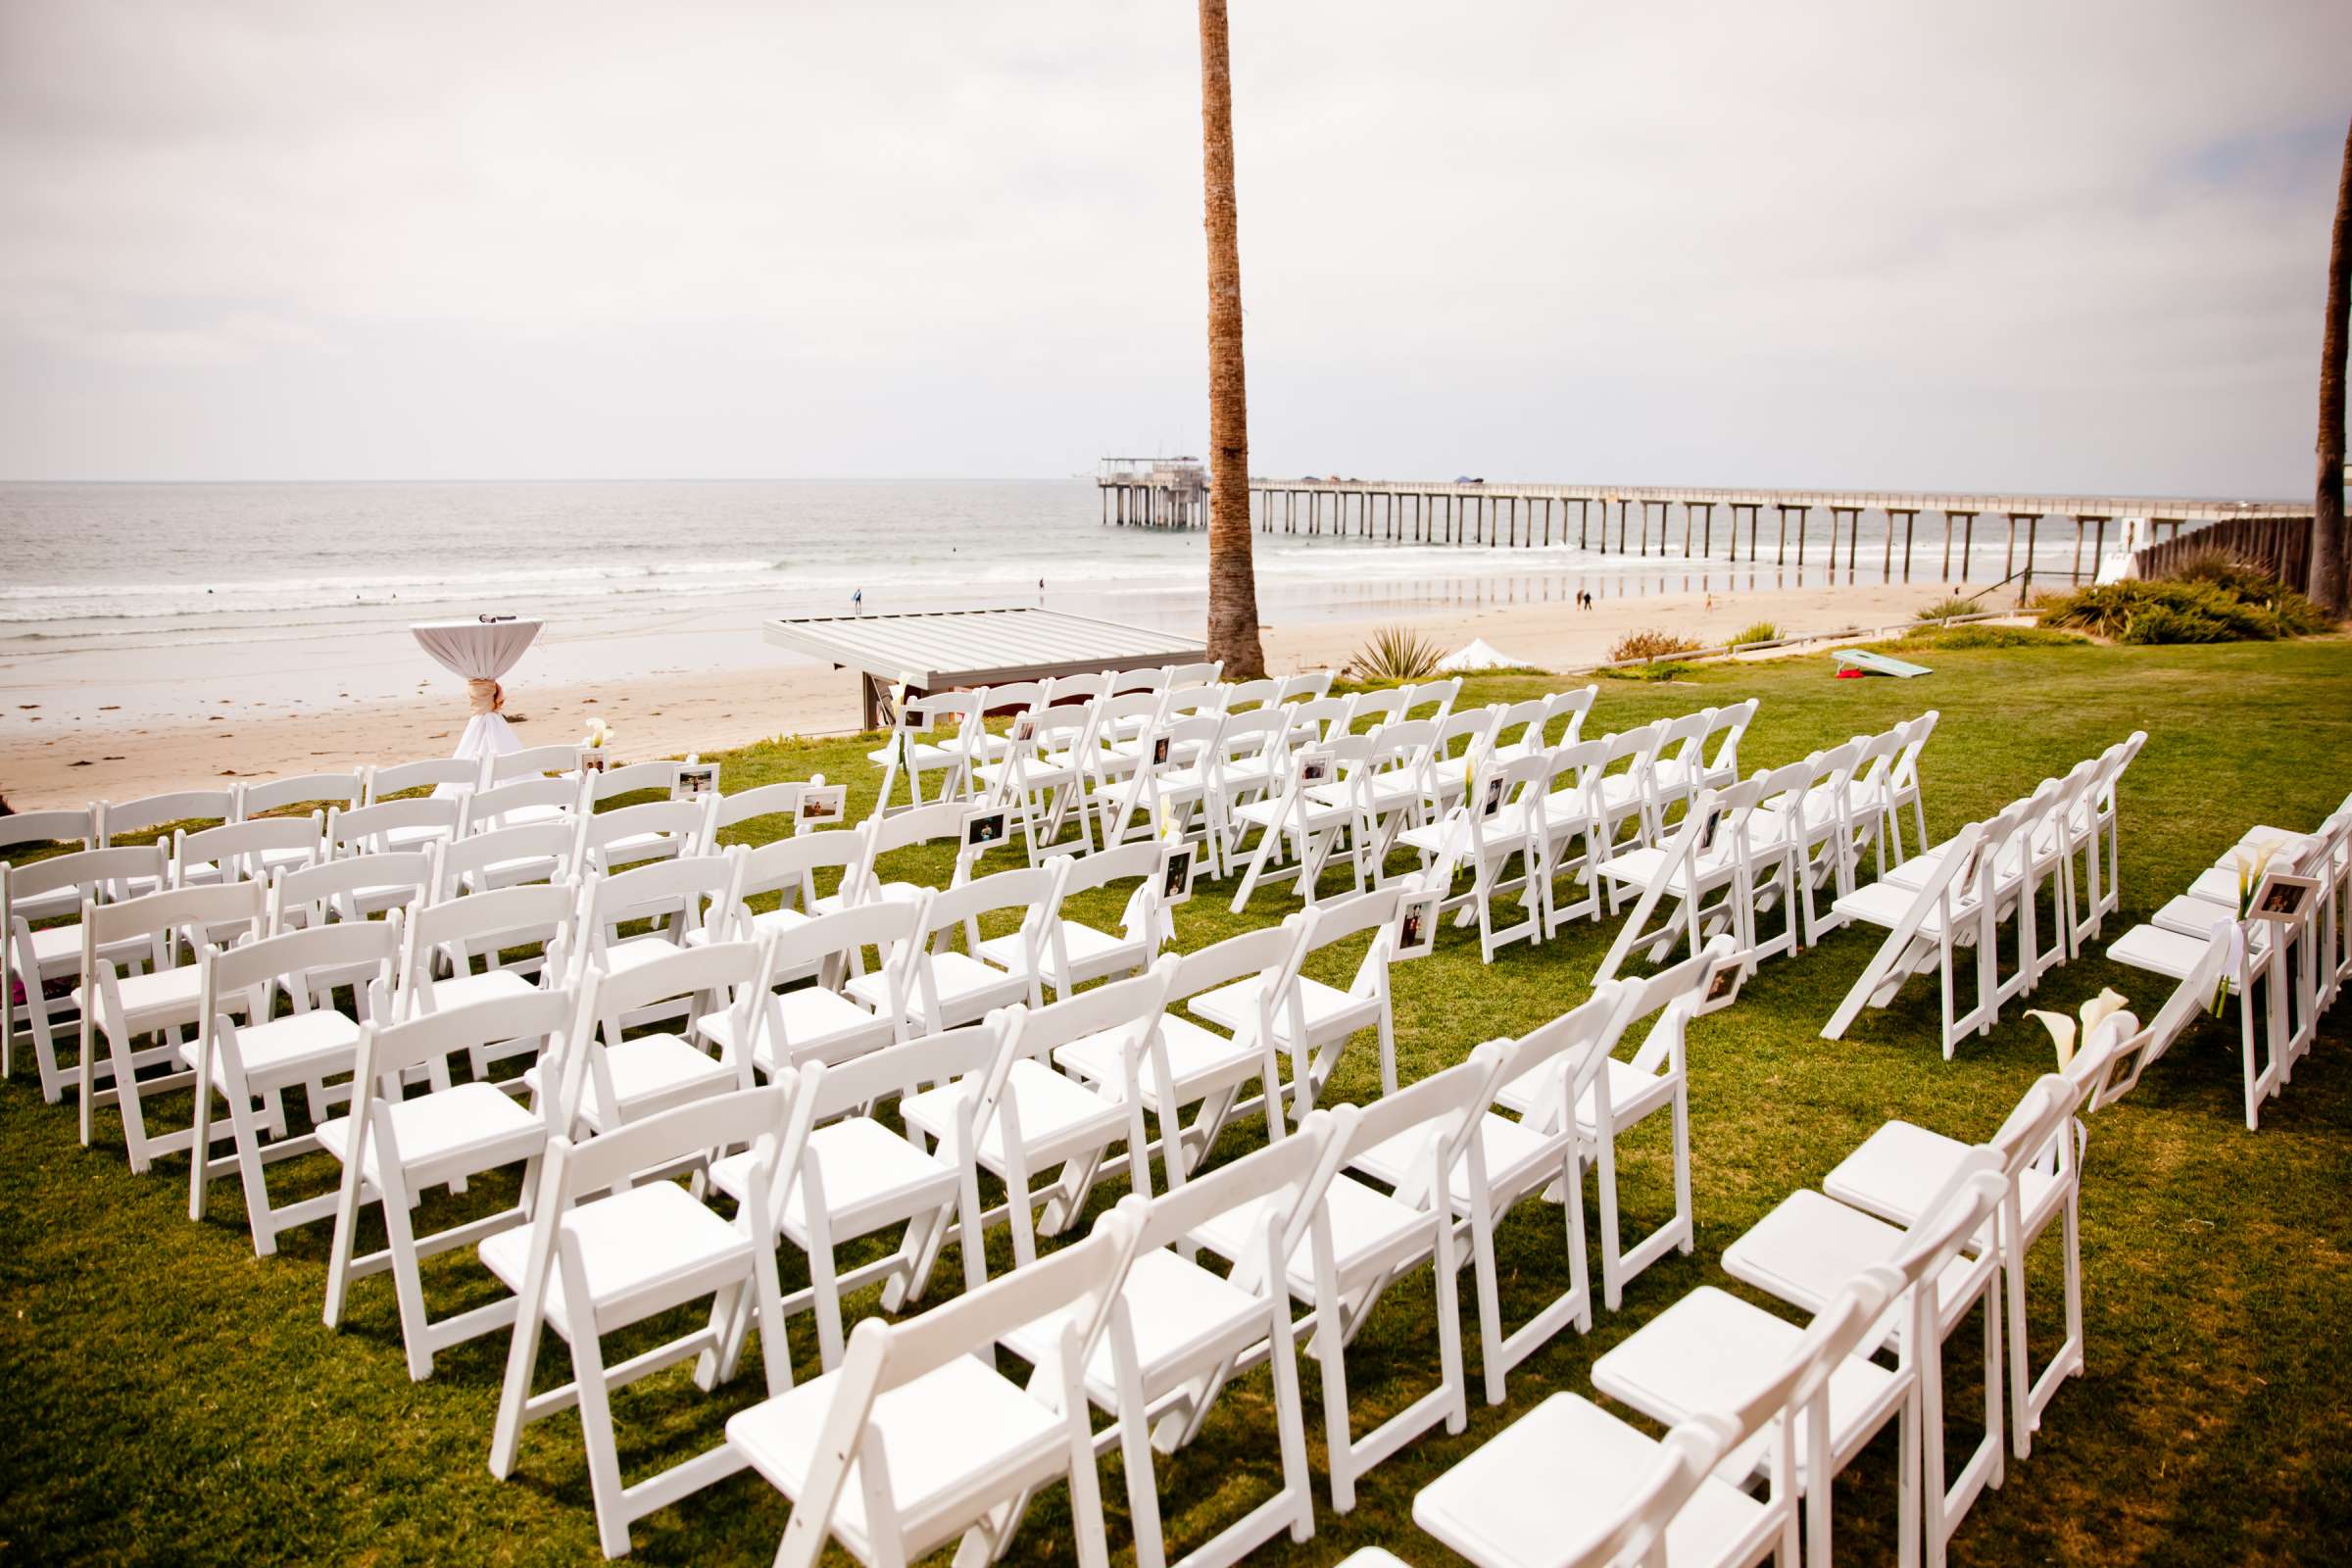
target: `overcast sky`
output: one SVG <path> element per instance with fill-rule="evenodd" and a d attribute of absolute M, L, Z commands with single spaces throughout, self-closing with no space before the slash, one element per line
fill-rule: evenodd
<path fill-rule="evenodd" d="M 185 479 L 1071 474 L 1105 454 L 1200 450 L 1205 393 L 1197 16 L 1186 3 L 430 3 L 0 0 L 0 477 Z M 1719 4 L 1234 2 L 1233 51 L 1253 467 L 1261 473 L 2309 495 L 2328 229 L 2352 91 L 2352 3 Z"/>

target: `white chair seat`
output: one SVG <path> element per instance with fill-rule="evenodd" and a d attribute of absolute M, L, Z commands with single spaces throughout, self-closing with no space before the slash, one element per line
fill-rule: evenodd
<path fill-rule="evenodd" d="M 855 1116 L 812 1130 L 808 1145 L 824 1187 L 826 1218 L 837 1234 L 858 1234 L 936 1208 L 954 1197 L 957 1168 L 926 1153 L 869 1117 Z M 718 1161 L 710 1169 L 711 1184 L 740 1202 L 744 1198 L 753 1155 L 748 1150 Z M 804 1185 L 796 1181 L 788 1192 L 781 1226 L 796 1244 L 806 1246 L 808 1239 Z"/>
<path fill-rule="evenodd" d="M 1904 1120 L 1886 1122 L 1835 1167 L 1823 1180 L 1822 1191 L 1838 1201 L 1877 1215 L 1896 1225 L 1910 1226 L 1938 1194 L 1971 1146 Z M 2027 1229 L 2035 1231 L 2066 1189 L 2045 1171 L 2029 1166 L 2019 1176 L 2019 1202 Z M 1990 1221 L 1970 1244 L 1981 1250 L 1991 1243 Z"/>
<path fill-rule="evenodd" d="M 2199 873 L 2185 891 L 2187 897 L 2223 906 L 2228 912 L 2234 912 L 2239 906 L 2240 897 L 2237 871 L 2232 867 L 2216 866 Z"/>
<path fill-rule="evenodd" d="M 34 929 L 30 933 L 33 960 L 46 972 L 53 965 L 78 965 L 82 937 L 81 929 L 78 923 Z M 6 933 L 0 933 L 0 939 L 4 939 Z"/>
<path fill-rule="evenodd" d="M 1550 1568 L 1582 1547 L 1587 1533 L 1614 1518 L 1622 1503 L 1655 1474 L 1663 1451 L 1657 1441 L 1577 1395 L 1555 1394 L 1425 1487 L 1413 1501 L 1413 1521 L 1437 1540 L 1485 1568 Z M 1721 1479 L 1710 1477 L 1666 1527 L 1665 1561 L 1672 1567 L 1750 1561 L 1771 1532 L 1765 1505 Z"/>
<path fill-rule="evenodd" d="M 1065 1150 L 1096 1148 L 1126 1133 L 1125 1109 L 1031 1058 L 1014 1061 L 1006 1080 L 1020 1129 L 1025 1154 L 1032 1159 L 1057 1160 Z M 905 1123 L 943 1143 L 953 1136 L 959 1102 L 979 1090 L 976 1080 L 968 1078 L 919 1093 L 901 1102 Z M 1003 1118 L 993 1116 L 979 1139 L 979 1153 L 984 1160 L 1001 1168 L 1004 1160 Z"/>
<path fill-rule="evenodd" d="M 200 1002 L 200 971 L 192 963 L 120 977 L 118 989 L 125 1020 L 134 1033 L 164 1022 L 194 1020 Z M 76 1008 L 83 1005 L 83 990 L 77 986 L 72 996 Z"/>
<path fill-rule="evenodd" d="M 741 1231 L 695 1199 L 677 1182 L 655 1181 L 565 1210 L 560 1222 L 564 1233 L 578 1242 L 592 1312 L 608 1329 L 707 1293 L 710 1276 L 749 1263 L 751 1244 Z M 522 1290 L 532 1228 L 519 1226 L 487 1238 L 477 1248 L 483 1264 L 511 1290 Z M 560 1268 L 549 1275 L 545 1306 L 546 1319 L 569 1342 L 587 1325 L 573 1322 Z"/>
<path fill-rule="evenodd" d="M 1058 921 L 1063 950 L 1073 973 L 1090 978 L 1108 972 L 1123 960 L 1140 969 L 1148 958 L 1140 940 L 1104 932 L 1072 919 Z M 1014 972 L 1024 960 L 1023 943 L 1016 932 L 981 941 L 980 956 L 1002 969 Z M 1065 989 L 1050 941 L 1041 947 L 1044 977 L 1058 990 Z"/>
<path fill-rule="evenodd" d="M 618 865 L 673 857 L 679 854 L 683 846 L 679 837 L 666 833 L 645 833 L 625 836 L 605 846 L 602 853 L 607 865 Z"/>
<path fill-rule="evenodd" d="M 62 887 L 27 898 L 21 897 L 13 900 L 11 906 L 14 914 L 28 921 L 38 921 L 77 912 L 80 902 L 79 889 L 73 887 Z"/>
<path fill-rule="evenodd" d="M 892 1039 L 894 1020 L 880 1016 L 823 986 L 811 985 L 777 994 L 772 1001 L 795 1062 L 821 1057 L 832 1060 L 830 1054 L 851 1046 L 860 1050 Z M 717 1049 L 730 1054 L 737 1048 L 732 1013 L 721 1011 L 696 1019 L 696 1032 Z M 764 1073 L 776 1072 L 775 1042 L 766 1030 L 760 1030 L 752 1060 Z"/>
<path fill-rule="evenodd" d="M 1624 851 L 1601 862 L 1596 869 L 1603 877 L 1644 890 L 1664 871 L 1667 875 L 1667 893 L 1686 895 L 1688 879 L 1685 867 L 1678 856 L 1670 863 L 1666 849 L 1646 846 Z M 1733 862 L 1729 843 L 1719 845 L 1715 852 L 1699 857 L 1698 868 L 1702 884 L 1713 877 L 1730 875 Z"/>
<path fill-rule="evenodd" d="M 1286 828 L 1294 825 L 1302 814 L 1308 832 L 1319 832 L 1352 821 L 1352 811 L 1345 805 L 1335 805 L 1309 798 L 1302 813 L 1281 797 L 1269 796 L 1243 805 L 1235 808 L 1232 814 L 1237 821 L 1262 828 Z"/>
<path fill-rule="evenodd" d="M 729 1089 L 738 1082 L 734 1066 L 714 1058 L 677 1034 L 658 1033 L 630 1039 L 607 1048 L 605 1054 L 616 1105 L 606 1105 L 592 1078 L 581 1103 L 581 1114 L 591 1127 L 602 1131 L 660 1109 Z M 532 1073 L 525 1072 L 535 1090 L 538 1086 Z"/>
<path fill-rule="evenodd" d="M 1163 1046 L 1176 1090 L 1176 1103 L 1188 1103 L 1212 1091 L 1245 1081 L 1257 1073 L 1263 1054 L 1242 1040 L 1217 1034 L 1182 1015 L 1164 1014 L 1161 1024 Z M 1054 1061 L 1066 1071 L 1091 1083 L 1119 1087 L 1122 1083 L 1122 1055 L 1128 1029 L 1113 1029 L 1069 1042 L 1054 1051 Z M 1146 1102 L 1156 1112 L 1161 1107 L 1156 1065 L 1148 1053 L 1139 1065 L 1139 1085 Z"/>
<path fill-rule="evenodd" d="M 891 1499 L 910 1558 L 933 1549 L 934 1518 L 963 1519 L 956 1500 L 984 1487 L 991 1491 L 1044 1481 L 1060 1472 L 1068 1459 L 1062 1417 L 971 1355 L 959 1355 L 916 1380 L 878 1395 L 870 1413 L 888 1468 Z M 771 1483 L 795 1498 L 804 1495 L 812 1461 L 836 1396 L 839 1373 L 830 1371 L 727 1421 L 728 1444 Z M 828 1525 L 861 1560 L 872 1561 L 863 1478 L 855 1460 Z"/>
<path fill-rule="evenodd" d="M 1359 998 L 1303 975 L 1296 981 L 1308 1034 L 1319 1037 L 1351 1016 L 1360 1016 L 1365 1024 L 1378 1014 L 1374 999 Z M 1238 1034 L 1255 1028 L 1256 998 L 1264 977 L 1258 974 L 1199 995 L 1187 1004 L 1189 1012 Z M 1276 1008 L 1273 1023 L 1275 1039 L 1288 1045 L 1290 1039 L 1290 1014 L 1288 1008 Z"/>
<path fill-rule="evenodd" d="M 1428 1236 L 1427 1217 L 1422 1211 L 1343 1173 L 1332 1182 L 1326 1197 L 1336 1270 L 1345 1279 L 1401 1252 L 1409 1255 Z M 1191 1239 L 1231 1260 L 1238 1260 L 1248 1249 L 1264 1244 L 1253 1241 L 1260 1206 L 1271 1199 L 1261 1199 L 1225 1211 L 1192 1233 Z M 1296 1298 L 1311 1301 L 1316 1293 L 1311 1237 L 1304 1237 L 1286 1263 L 1286 1285 Z"/>
<path fill-rule="evenodd" d="M 401 1167 L 414 1183 L 425 1184 L 439 1168 L 471 1173 L 525 1157 L 536 1151 L 546 1139 L 545 1123 L 539 1116 L 492 1084 L 474 1082 L 389 1104 L 389 1117 L 401 1156 Z M 320 1122 L 317 1129 L 318 1142 L 340 1161 L 348 1161 L 352 1123 L 347 1115 Z M 369 1140 L 361 1171 L 368 1184 L 380 1188 L 377 1144 Z"/>
<path fill-rule="evenodd" d="M 1138 1255 L 1122 1290 L 1134 1335 L 1138 1362 L 1146 1389 L 1155 1388 L 1168 1373 L 1197 1368 L 1221 1346 L 1240 1338 L 1253 1343 L 1266 1320 L 1264 1305 L 1248 1292 L 1165 1248 Z M 1034 1366 L 1049 1361 L 1064 1325 L 1078 1313 L 1074 1305 L 1045 1316 L 1002 1338 L 1003 1346 Z M 1089 1397 L 1106 1409 L 1118 1406 L 1114 1354 L 1109 1336 L 1103 1335 L 1085 1368 L 1084 1381 Z"/>
<path fill-rule="evenodd" d="M 345 1015 L 328 1008 L 316 1008 L 238 1028 L 237 1045 L 248 1077 L 278 1077 L 310 1066 L 331 1071 L 339 1063 L 346 1066 L 358 1044 L 360 1025 Z M 191 1068 L 198 1061 L 198 1041 L 181 1043 L 177 1054 Z"/>
<path fill-rule="evenodd" d="M 511 969 L 493 968 L 479 973 L 468 973 L 431 982 L 430 990 L 432 1010 L 438 1011 L 486 1001 L 532 995 L 538 990 L 527 978 Z"/>
<path fill-rule="evenodd" d="M 2108 946 L 2106 956 L 2130 967 L 2157 973 L 2178 981 L 2187 978 L 2202 960 L 2211 944 L 2208 935 L 2192 936 L 2147 924 L 2132 927 Z"/>
<path fill-rule="evenodd" d="M 1636 1068 L 1613 1055 L 1605 1060 L 1603 1069 L 1608 1085 L 1613 1121 L 1619 1128 L 1632 1124 L 1671 1099 L 1675 1080 Z M 1521 1115 L 1544 1123 L 1559 1102 L 1566 1063 L 1555 1063 L 1527 1074 L 1502 1088 L 1496 1098 L 1497 1103 Z M 1597 1132 L 1597 1108 L 1593 1091 L 1589 1088 L 1576 1106 L 1579 1130 L 1589 1135 Z"/>
<path fill-rule="evenodd" d="M 2235 918 L 2234 887 L 2230 904 L 2227 906 L 2205 899 L 2188 895 L 2173 897 L 2152 916 L 2151 923 L 2159 929 L 2195 938 L 2201 945 L 2210 940 L 2215 924 Z"/>
<path fill-rule="evenodd" d="M 1896 1258 L 1904 1242 L 1904 1229 L 1811 1190 L 1800 1188 L 1725 1250 L 1722 1260 L 1727 1273 L 1795 1306 L 1818 1312 L 1850 1278 L 1864 1269 Z M 1987 1247 L 1977 1259 L 1956 1254 L 1937 1275 L 1938 1310 L 1943 1327 L 1958 1317 L 1997 1267 L 1997 1254 Z M 1888 1308 L 1861 1343 L 1869 1347 L 1898 1348 L 1909 1317 L 1900 1300 Z"/>
<path fill-rule="evenodd" d="M 1559 1168 L 1560 1153 L 1554 1141 L 1523 1123 L 1488 1111 L 1480 1119 L 1481 1152 L 1491 1191 L 1511 1191 L 1533 1171 L 1543 1167 Z M 1430 1144 L 1428 1127 L 1409 1129 L 1365 1150 L 1348 1161 L 1348 1167 L 1394 1188 L 1425 1166 Z M 1467 1212 L 1473 1196 L 1467 1160 L 1458 1160 L 1449 1176 L 1449 1194 L 1458 1211 Z"/>
<path fill-rule="evenodd" d="M 929 956 L 934 988 L 942 1014 L 962 1017 L 995 1004 L 1027 999 L 1027 983 L 1020 977 L 960 953 L 952 951 Z M 844 987 L 849 995 L 878 1010 L 889 1004 L 889 987 L 885 976 L 878 970 L 851 978 Z M 929 1006 L 918 984 L 908 985 L 906 1003 L 910 1016 L 929 1026 Z"/>
<path fill-rule="evenodd" d="M 1903 888 L 1884 879 L 1835 899 L 1832 906 L 1834 913 L 1891 930 L 1900 925 L 1918 900 L 1917 890 Z M 1942 937 L 1945 921 L 1940 904 L 1924 911 L 1917 934 L 1932 941 Z M 1968 929 L 1974 917 L 1974 906 L 1962 913 L 1957 929 Z"/>
<path fill-rule="evenodd" d="M 954 765 L 961 760 L 965 755 L 962 751 L 909 739 L 905 746 L 904 762 L 919 770 L 933 770 Z M 867 760 L 878 766 L 886 766 L 899 749 L 894 746 L 886 746 L 867 753 Z"/>
<path fill-rule="evenodd" d="M 610 943 L 592 960 L 609 975 L 618 974 L 662 957 L 674 955 L 682 950 L 665 935 L 645 935 Z"/>
<path fill-rule="evenodd" d="M 911 903 L 930 890 L 906 881 L 893 881 L 880 884 L 872 898 Z M 820 914 L 835 913 L 852 906 L 840 892 L 817 897 L 813 902 L 814 912 Z"/>
<path fill-rule="evenodd" d="M 1592 1364 L 1593 1386 L 1657 1421 L 1672 1424 L 1701 1409 L 1721 1409 L 1743 1400 L 1782 1367 L 1804 1334 L 1800 1326 L 1711 1286 L 1697 1287 Z M 1845 1455 L 1863 1433 L 1875 1430 L 1906 1387 L 1893 1371 L 1849 1355 L 1828 1380 L 1832 1453 Z M 1766 1470 L 1772 1454 L 1773 1428 L 1769 1425 L 1737 1447 L 1716 1467 L 1715 1475 L 1738 1485 Z M 1799 1484 L 1804 1480 L 1804 1419 L 1797 1422 Z"/>

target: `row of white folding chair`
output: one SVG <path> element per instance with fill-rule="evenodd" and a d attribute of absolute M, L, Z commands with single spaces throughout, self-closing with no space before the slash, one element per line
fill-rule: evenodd
<path fill-rule="evenodd" d="M 1901 1367 L 1891 1373 L 1866 1359 L 1872 1329 L 1891 1308 L 1917 1321 L 1933 1312 L 1937 1274 L 1993 1204 L 1992 1182 L 1981 1175 L 1962 1184 L 1890 1256 L 1853 1274 L 1802 1330 L 1702 1286 L 1594 1364 L 1594 1384 L 1673 1428 L 1657 1441 L 1578 1395 L 1556 1394 L 1419 1494 L 1413 1511 L 1416 1524 L 1483 1568 L 1647 1563 L 1671 1560 L 1705 1565 L 1797 1561 L 1801 1534 L 1807 1562 L 1826 1565 L 1832 1556 L 1831 1480 L 1865 1437 L 1892 1418 L 1910 1431 L 1922 1391 L 1937 1373 L 1934 1352 L 1913 1353 L 1932 1335 L 1911 1334 Z M 1911 1560 L 1909 1515 L 1917 1500 L 1908 1444 L 1898 1488 L 1906 1518 L 1905 1561 Z M 1709 1339 L 1718 1318 L 1752 1311 L 1762 1323 L 1735 1322 L 1732 1338 Z M 1768 1484 L 1762 1499 L 1746 1490 L 1751 1474 Z"/>
<path fill-rule="evenodd" d="M 2042 977 L 2074 953 L 2079 928 L 2073 900 L 2078 865 L 2101 857 L 2103 816 L 2109 866 L 2104 894 L 2093 892 L 2093 903 L 2113 893 L 2113 825 L 2112 803 L 2115 781 L 2145 738 L 2136 731 L 2134 737 L 2042 784 L 2034 793 L 1892 868 L 1878 882 L 1839 897 L 1834 907 L 1842 917 L 1881 927 L 1888 933 L 1825 1028 L 1824 1038 L 1838 1039 L 1864 1006 L 1888 1006 L 1912 976 L 1935 972 L 1939 986 L 1941 1050 L 1948 1060 L 1967 1033 L 1990 1033 L 2004 1003 L 2036 989 Z M 1958 953 L 1974 953 L 1974 995 L 1965 1010 L 1956 1003 Z M 2003 973 L 1999 936 L 2005 924 L 2015 932 L 2015 962 Z M 2051 889 L 2050 941 L 2042 941 L 2041 893 Z"/>
<path fill-rule="evenodd" d="M 2152 921 L 2127 931 L 2107 948 L 2108 957 L 2132 967 L 2179 979 L 2211 970 L 2207 992 L 2216 1004 L 2228 992 L 2236 994 L 2246 1127 L 2256 1131 L 2263 1103 L 2279 1093 L 2316 1038 L 2318 1020 L 2338 995 L 2344 968 L 2336 957 L 2344 899 L 2346 847 L 2352 840 L 2352 808 L 2332 815 L 2316 834 L 2289 836 L 2259 829 L 2220 861 L 2158 910 Z M 2283 895 L 2299 901 L 2291 918 L 2270 918 L 2259 911 Z M 2274 880 L 2280 872 L 2299 879 L 2287 885 Z"/>
<path fill-rule="evenodd" d="M 971 793 L 973 765 L 1003 757 L 1004 742 L 986 732 L 985 721 L 989 713 L 1025 711 L 1037 706 L 1132 694 L 1152 695 L 1155 713 L 1193 705 L 1220 711 L 1236 701 L 1270 701 L 1278 694 L 1275 682 L 1224 683 L 1221 661 L 1142 670 L 1086 674 L 908 697 L 902 702 L 883 744 L 867 757 L 885 770 L 876 811 L 893 810 L 899 777 L 906 776 L 909 807 L 961 798 Z M 1317 677 L 1295 677 L 1287 684 L 1299 692 L 1312 688 L 1317 679 L 1326 690 L 1331 677 L 1327 672 Z M 925 791 L 923 773 L 945 773 L 936 791 Z M 952 734 L 940 734 L 943 723 L 955 726 Z"/>

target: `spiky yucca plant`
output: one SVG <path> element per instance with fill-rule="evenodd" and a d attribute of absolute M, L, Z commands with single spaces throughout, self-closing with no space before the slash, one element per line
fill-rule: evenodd
<path fill-rule="evenodd" d="M 1378 629 L 1367 643 L 1350 658 L 1346 672 L 1349 678 L 1367 684 L 1395 684 L 1422 680 L 1435 674 L 1444 657 L 1443 649 L 1420 633 L 1406 626 L 1391 626 Z"/>

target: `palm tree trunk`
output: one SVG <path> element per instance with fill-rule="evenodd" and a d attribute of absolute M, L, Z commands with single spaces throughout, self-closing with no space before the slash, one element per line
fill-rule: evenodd
<path fill-rule="evenodd" d="M 2334 614 L 2343 615 L 2347 607 L 2346 557 L 2343 473 L 2345 464 L 2346 413 L 2345 389 L 2347 312 L 2352 305 L 2352 130 L 2348 130 L 2332 233 L 2320 388 L 2317 482 L 2309 578 L 2311 597 Z"/>
<path fill-rule="evenodd" d="M 1223 0 L 1200 0 L 1200 32 L 1210 393 L 1210 481 L 1208 655 L 1224 662 L 1225 678 L 1253 678 L 1264 674 L 1251 554 L 1246 391 L 1226 6 Z"/>

